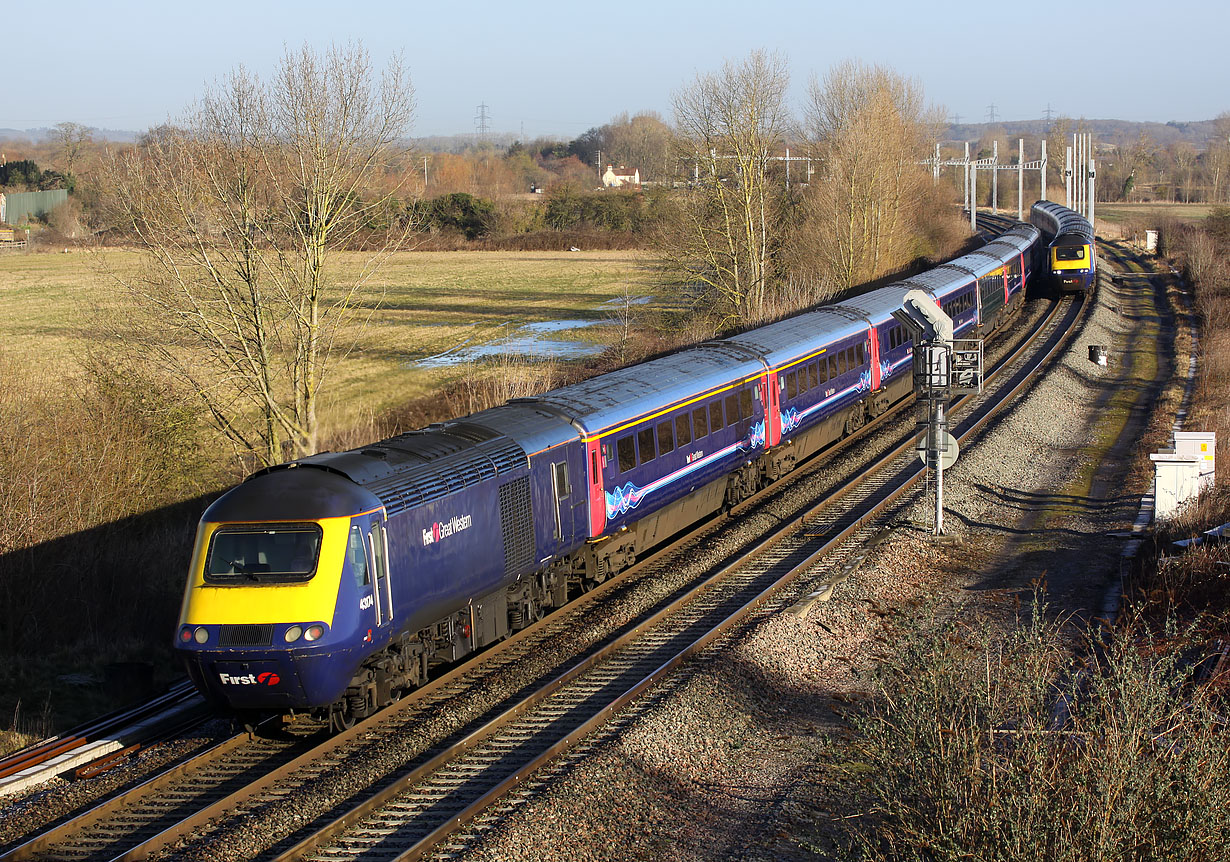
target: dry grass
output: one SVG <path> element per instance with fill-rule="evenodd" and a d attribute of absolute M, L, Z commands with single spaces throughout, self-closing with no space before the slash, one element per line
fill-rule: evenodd
<path fill-rule="evenodd" d="M 1113 225 L 1119 225 L 1135 220 L 1146 220 L 1154 222 L 1153 227 L 1165 220 L 1174 220 L 1190 223 L 1198 221 L 1208 216 L 1213 206 L 1205 204 L 1124 203 L 1098 203 L 1096 207 L 1096 217 L 1100 224 L 1104 221 Z"/>
<path fill-rule="evenodd" d="M 1074 657 L 1062 623 L 1049 620 L 1046 608 L 1035 600 L 1033 614 L 1004 638 L 992 637 L 987 625 L 953 623 L 935 634 L 905 639 L 900 661 L 883 670 L 873 695 L 852 714 L 855 759 L 845 767 L 864 795 L 864 814 L 843 824 L 850 830 L 851 857 L 873 860 L 1080 860 L 1099 859 L 1220 860 L 1230 837 L 1230 758 L 1221 716 L 1224 705 L 1215 689 L 1192 687 L 1196 669 L 1185 657 L 1191 642 L 1177 630 L 1160 637 L 1137 625 L 1126 625 L 1110 640 L 1092 640 Z"/>
<path fill-rule="evenodd" d="M 644 254 L 633 251 L 584 252 L 407 252 L 396 255 L 367 282 L 361 307 L 342 332 L 321 412 L 324 435 L 344 433 L 391 408 L 430 394 L 467 376 L 465 369 L 420 369 L 415 361 L 465 345 L 500 339 L 526 323 L 561 319 L 606 320 L 610 311 L 602 305 L 630 288 L 638 294 L 649 290 Z M 126 300 L 106 271 L 131 274 L 141 259 L 133 251 L 109 250 L 100 254 L 77 250 L 67 254 L 19 254 L 0 256 L 0 341 L 22 355 L 38 357 L 51 385 L 81 376 L 82 357 L 104 347 L 94 323 L 98 316 L 121 309 Z M 336 257 L 339 282 L 358 277 L 363 257 L 342 253 Z M 602 339 L 614 336 L 613 327 L 591 327 L 561 334 L 561 338 Z"/>

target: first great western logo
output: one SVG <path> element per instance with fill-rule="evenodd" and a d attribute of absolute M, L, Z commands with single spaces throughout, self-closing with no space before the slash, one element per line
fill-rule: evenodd
<path fill-rule="evenodd" d="M 422 542 L 424 547 L 431 545 L 471 527 L 472 523 L 472 516 L 467 514 L 454 517 L 447 520 L 434 522 L 431 527 L 422 529 Z"/>

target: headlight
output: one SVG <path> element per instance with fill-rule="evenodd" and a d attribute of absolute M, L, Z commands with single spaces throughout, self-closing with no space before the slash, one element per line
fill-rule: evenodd
<path fill-rule="evenodd" d="M 287 643 L 292 643 L 298 640 L 301 636 L 303 632 L 302 627 L 298 625 L 293 625 L 287 629 L 284 635 L 284 638 Z"/>
<path fill-rule="evenodd" d="M 196 628 L 193 637 L 197 644 L 205 644 L 209 638 L 209 633 L 206 627 L 202 626 Z"/>
<path fill-rule="evenodd" d="M 315 623 L 307 628 L 304 634 L 304 639 L 309 642 L 315 641 L 322 637 L 324 632 L 323 626 Z"/>
<path fill-rule="evenodd" d="M 193 638 L 193 633 L 190 626 L 182 626 L 179 635 L 179 640 L 183 643 L 189 643 Z"/>

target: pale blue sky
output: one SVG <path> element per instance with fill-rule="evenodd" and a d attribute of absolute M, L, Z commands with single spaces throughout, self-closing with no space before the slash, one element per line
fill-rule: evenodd
<path fill-rule="evenodd" d="M 5 20 L 22 24 L 3 38 L 7 72 L 0 100 L 0 128 L 37 128 L 68 120 L 103 128 L 141 130 L 178 115 L 212 82 L 240 63 L 263 75 L 272 69 L 285 48 L 360 40 L 379 66 L 396 51 L 404 52 L 418 94 L 414 136 L 473 132 L 479 103 L 487 104 L 492 131 L 571 138 L 623 111 L 656 110 L 668 118 L 671 93 L 695 77 L 758 48 L 781 52 L 789 62 L 796 105 L 811 76 L 848 57 L 885 65 L 920 80 L 928 98 L 965 122 L 985 121 L 991 103 L 1001 120 L 1037 119 L 1048 105 L 1059 115 L 1158 121 L 1208 119 L 1230 108 L 1230 72 L 1226 62 L 1230 4 L 1217 0 L 1016 3 L 1010 4 L 847 0 L 837 3 L 758 0 L 629 0 L 620 4 L 517 2 L 278 2 L 211 0 L 190 5 L 132 0 L 14 5 Z"/>

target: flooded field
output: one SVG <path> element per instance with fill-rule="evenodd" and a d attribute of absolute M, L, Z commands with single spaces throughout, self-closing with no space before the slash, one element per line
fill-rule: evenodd
<path fill-rule="evenodd" d="M 442 368 L 506 354 L 514 354 L 540 359 L 576 359 L 599 354 L 607 347 L 605 343 L 593 341 L 581 341 L 555 337 L 562 333 L 609 323 L 609 321 L 572 319 L 530 323 L 516 328 L 506 337 L 475 344 L 463 343 L 448 351 L 416 361 L 412 366 L 422 368 Z"/>

